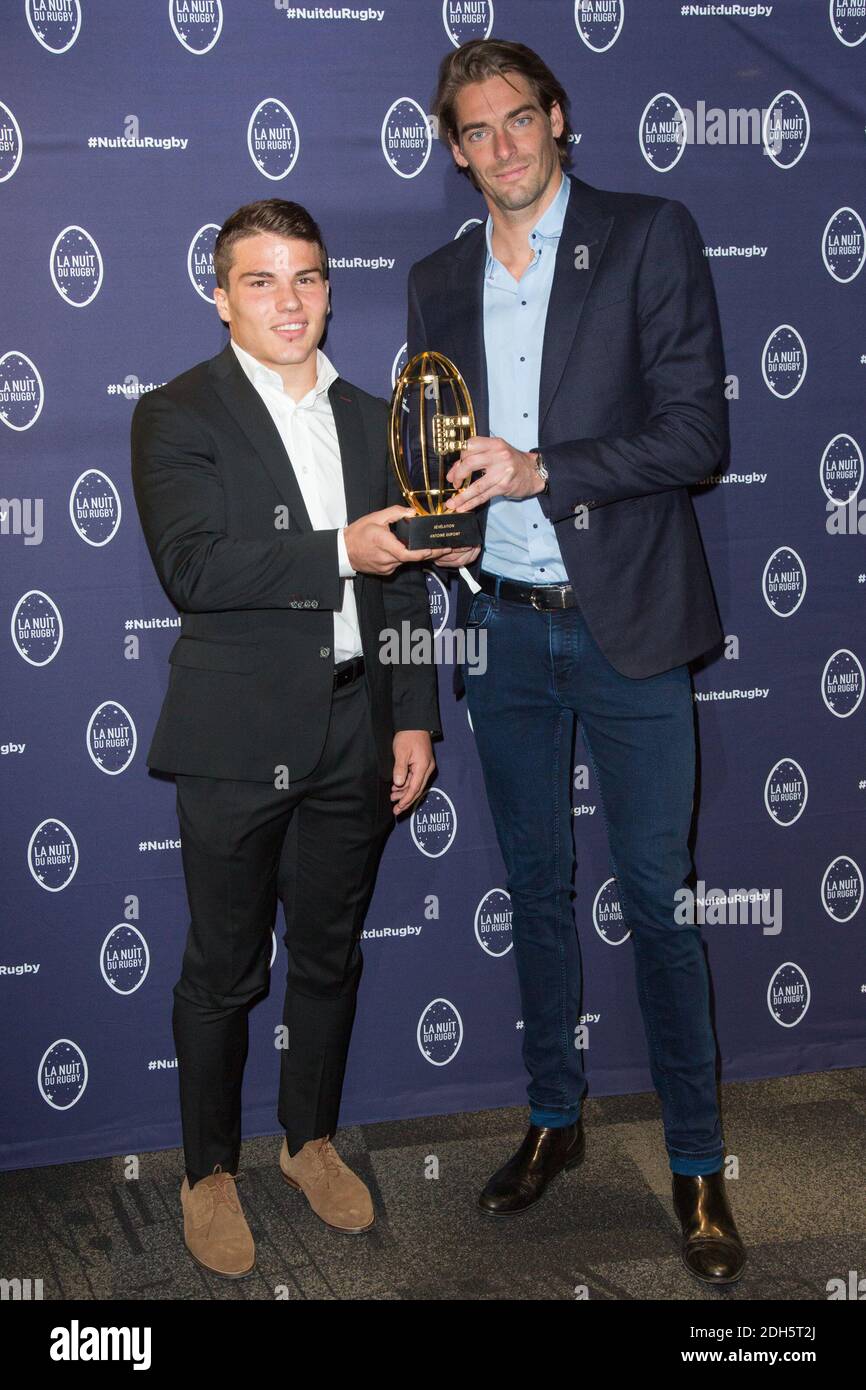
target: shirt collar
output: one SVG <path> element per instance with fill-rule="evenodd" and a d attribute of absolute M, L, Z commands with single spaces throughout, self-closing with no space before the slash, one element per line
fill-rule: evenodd
<path fill-rule="evenodd" d="M 306 405 L 313 405 L 339 375 L 335 367 L 321 350 L 317 348 L 317 379 L 315 387 L 300 401 L 294 402 L 292 398 L 285 390 L 282 379 L 278 373 L 261 362 L 231 338 L 231 346 L 246 375 L 254 386 L 265 384 L 285 395 L 288 401 L 297 406 Z"/>
<path fill-rule="evenodd" d="M 562 231 L 571 188 L 570 180 L 563 173 L 557 195 L 530 231 L 539 237 L 550 240 L 558 240 Z M 488 272 L 495 257 L 492 249 L 493 217 L 488 215 L 486 226 L 487 266 Z"/>

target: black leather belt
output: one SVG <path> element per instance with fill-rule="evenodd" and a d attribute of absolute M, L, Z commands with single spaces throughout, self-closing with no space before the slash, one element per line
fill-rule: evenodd
<path fill-rule="evenodd" d="M 344 662 L 338 663 L 334 669 L 333 688 L 336 690 L 358 678 L 364 671 L 364 656 L 357 656 Z"/>
<path fill-rule="evenodd" d="M 576 596 L 571 584 L 526 585 L 499 577 L 482 570 L 479 574 L 479 580 L 482 590 L 486 593 L 510 601 L 529 604 L 539 610 L 563 609 L 577 606 Z"/>

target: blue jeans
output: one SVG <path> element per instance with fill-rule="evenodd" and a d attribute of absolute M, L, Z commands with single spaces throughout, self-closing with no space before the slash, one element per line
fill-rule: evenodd
<path fill-rule="evenodd" d="M 473 598 L 466 625 L 486 632 L 486 669 L 463 668 L 468 704 L 512 901 L 514 950 L 523 1008 L 523 1058 L 530 1076 L 531 1124 L 569 1124 L 578 1118 L 587 1087 L 581 1049 L 573 1045 L 580 1012 L 582 977 L 579 944 L 573 915 L 572 756 L 575 721 L 578 717 L 598 789 L 622 911 L 633 942 L 638 996 L 648 1045 L 651 1074 L 662 1105 L 665 1141 L 673 1172 L 705 1175 L 721 1167 L 723 1155 L 715 1071 L 716 1047 L 710 1019 L 708 974 L 698 925 L 679 925 L 674 921 L 675 895 L 692 871 L 688 840 L 693 802 L 695 743 L 691 678 L 685 665 L 640 680 L 622 675 L 604 657 L 577 608 L 543 611 L 479 592 Z"/>

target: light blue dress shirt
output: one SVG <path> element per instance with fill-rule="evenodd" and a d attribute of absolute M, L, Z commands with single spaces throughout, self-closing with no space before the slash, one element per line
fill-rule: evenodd
<path fill-rule="evenodd" d="M 492 252 L 492 217 L 486 223 L 487 251 L 483 303 L 484 329 L 489 401 L 489 433 L 524 451 L 538 446 L 538 408 L 543 339 L 558 246 L 570 192 L 570 181 L 564 175 L 558 193 L 529 235 L 534 257 L 518 282 Z M 545 516 L 536 496 L 523 499 L 494 498 L 489 504 L 481 566 L 484 570 L 528 584 L 567 583 L 568 578 L 552 523 Z"/>

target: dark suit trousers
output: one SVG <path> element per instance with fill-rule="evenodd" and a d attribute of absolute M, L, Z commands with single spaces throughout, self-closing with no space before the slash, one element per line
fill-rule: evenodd
<path fill-rule="evenodd" d="M 389 784 L 381 779 L 377 766 L 366 686 L 362 677 L 334 692 L 327 743 L 313 773 L 280 791 L 270 783 L 176 775 L 183 862 L 191 919 L 180 978 L 174 989 L 173 1027 L 177 1053 L 185 1162 L 189 1184 L 211 1174 L 215 1165 L 236 1174 L 240 1155 L 242 1074 L 248 1050 L 248 1007 L 267 989 L 277 898 L 284 904 L 288 966 L 282 1036 L 276 1040 L 280 1059 L 278 1115 L 292 1155 L 308 1140 L 334 1134 L 362 964 L 359 939 L 384 843 L 393 824 Z"/>

